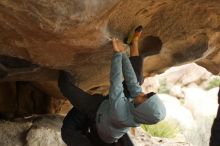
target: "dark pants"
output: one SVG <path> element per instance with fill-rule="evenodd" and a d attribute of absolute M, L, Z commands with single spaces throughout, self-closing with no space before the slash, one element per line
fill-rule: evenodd
<path fill-rule="evenodd" d="M 220 146 L 220 107 L 219 105 L 217 115 L 213 123 L 211 131 L 210 146 Z M 218 98 L 218 102 L 220 105 L 220 90 L 219 88 Z"/>
<path fill-rule="evenodd" d="M 98 108 L 102 101 L 108 98 L 108 96 L 96 95 L 90 95 L 74 85 L 74 80 L 72 76 L 67 72 L 61 71 L 59 76 L 58 85 L 63 95 L 67 97 L 74 107 L 70 110 L 64 119 L 62 128 L 61 129 L 61 133 L 63 141 L 69 146 L 113 146 L 116 144 L 107 144 L 102 141 L 99 137 L 96 131 L 95 124 L 95 120 L 96 112 Z M 143 82 L 143 58 L 139 56 L 134 57 L 130 57 L 130 60 L 136 75 L 138 81 L 141 85 Z M 120 140 L 119 138 L 119 143 L 124 146 L 129 146 L 129 139 L 128 135 L 124 135 Z M 125 83 L 123 82 L 125 97 L 131 97 Z"/>

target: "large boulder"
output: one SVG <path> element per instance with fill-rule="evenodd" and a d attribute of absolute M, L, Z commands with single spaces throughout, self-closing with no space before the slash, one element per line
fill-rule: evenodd
<path fill-rule="evenodd" d="M 144 62 L 144 76 L 147 77 L 162 72 L 169 67 L 188 62 L 194 62 L 206 68 L 214 74 L 220 73 L 220 33 L 218 32 L 220 27 L 220 3 L 216 0 L 211 1 L 201 0 L 200 1 L 194 0 L 189 1 L 183 0 L 174 1 L 170 0 L 147 1 L 145 0 L 129 0 L 125 1 L 121 0 L 74 0 L 70 1 L 66 0 L 60 1 L 51 0 L 47 1 L 23 0 L 0 0 L 0 77 L 2 81 L 35 81 L 35 85 L 41 86 L 42 91 L 51 96 L 58 98 L 62 96 L 57 88 L 57 81 L 58 70 L 62 69 L 71 72 L 75 77 L 78 86 L 84 90 L 96 92 L 94 89 L 106 88 L 109 84 L 108 80 L 112 48 L 109 38 L 115 36 L 123 39 L 129 32 L 134 27 L 140 24 L 144 27 L 143 37 L 141 38 L 142 44 L 140 49 L 141 53 L 146 55 Z M 147 36 L 154 36 L 159 38 L 163 41 L 163 46 L 161 52 L 156 52 L 142 45 L 149 41 Z M 53 88 L 52 93 L 48 86 Z"/>
<path fill-rule="evenodd" d="M 158 76 L 161 78 L 162 78 L 166 79 L 167 85 L 168 83 L 171 87 L 175 85 L 180 86 L 187 86 L 193 83 L 200 85 L 211 78 L 212 76 L 213 75 L 204 68 L 194 63 L 189 63 L 191 64 L 188 64 L 176 67 L 173 67 L 164 72 L 164 73 Z M 174 87 L 177 88 L 179 87 Z M 178 88 L 177 90 L 179 90 Z"/>
<path fill-rule="evenodd" d="M 203 0 L 198 6 L 197 0 L 189 1 L 181 0 L 177 2 L 170 0 L 166 1 L 160 0 L 161 1 L 130 0 L 125 2 L 121 0 L 111 0 L 101 1 L 97 0 L 93 2 L 86 0 L 81 1 L 77 0 L 69 1 L 31 1 L 27 0 L 23 1 L 1 0 L 1 8 L 0 27 L 1 33 L 0 50 L 1 58 L 7 56 L 11 56 L 29 61 L 33 64 L 50 69 L 65 69 L 70 71 L 76 76 L 79 83 L 84 89 L 89 89 L 95 86 L 100 86 L 107 83 L 108 72 L 111 55 L 111 45 L 108 37 L 117 36 L 122 38 L 127 35 L 131 28 L 139 24 L 143 25 L 145 29 L 142 40 L 147 36 L 152 35 L 157 36 L 162 40 L 164 45 L 161 53 L 145 58 L 145 75 L 161 71 L 168 67 L 182 63 L 195 61 L 201 65 L 205 66 L 213 73 L 218 74 L 220 61 L 219 42 L 219 35 L 218 31 L 220 17 L 219 12 L 219 5 L 218 1 L 207 1 Z M 33 72 L 34 65 L 26 65 L 19 68 L 31 68 L 32 70 L 23 70 L 23 80 L 33 80 L 25 76 L 25 71 L 29 74 Z M 7 63 L 3 63 L 3 66 L 10 72 L 10 68 Z M 44 72 L 45 76 L 49 76 L 49 72 Z M 19 67 L 19 63 L 13 67 Z M 39 71 L 39 68 L 34 71 Z"/>
<path fill-rule="evenodd" d="M 63 142 L 61 138 L 60 131 L 62 124 L 63 117 L 62 116 L 54 115 L 43 115 L 45 116 L 32 117 L 28 119 L 18 119 L 12 122 L 8 121 L 0 121 L 0 126 L 1 130 L 0 135 L 0 145 L 3 146 L 41 146 L 39 145 L 46 146 L 66 146 L 64 142 Z M 150 136 L 146 131 L 144 131 L 141 127 L 137 127 L 135 131 L 135 136 L 130 130 L 128 134 L 135 146 L 160 146 L 162 145 L 167 146 L 189 146 L 190 144 L 186 142 L 187 141 L 183 138 L 158 138 Z"/>
<path fill-rule="evenodd" d="M 60 130 L 62 125 L 63 118 L 62 116 L 54 115 L 47 115 L 43 116 L 26 118 L 20 118 L 13 121 L 0 121 L 0 126 L 1 130 L 0 135 L 0 145 L 3 146 L 25 146 L 23 145 L 30 146 L 37 146 L 41 145 L 46 146 L 52 146 L 50 145 L 57 146 L 66 146 L 62 140 L 61 138 L 61 134 Z"/>
<path fill-rule="evenodd" d="M 53 115 L 49 116 L 40 117 L 33 121 L 33 125 L 32 126 L 29 130 L 26 136 L 27 146 L 37 146 L 41 145 L 48 146 L 52 145 L 55 146 L 66 146 L 66 145 L 61 138 L 61 130 L 60 130 L 62 125 L 63 117 L 59 116 L 51 116 Z"/>
<path fill-rule="evenodd" d="M 25 145 L 25 139 L 26 133 L 28 130 L 32 125 L 32 123 L 30 122 L 16 122 L 4 121 L 0 121 L 0 126 L 1 130 L 0 135 L 0 145 L 3 146 L 21 146 Z"/>
<path fill-rule="evenodd" d="M 192 113 L 194 117 L 194 118 L 198 119 L 203 116 L 212 118 L 216 116 L 218 105 L 217 100 L 217 96 L 218 90 L 215 89 L 215 90 L 207 92 L 198 87 L 189 87 L 191 88 L 186 88 L 184 89 L 185 99 L 185 107 L 187 107 Z M 213 92 L 213 91 L 215 92 L 215 96 Z"/>
<path fill-rule="evenodd" d="M 198 86 L 206 90 L 216 87 L 219 83 L 220 81 L 220 77 L 216 76 L 211 73 L 206 69 L 194 63 L 190 63 L 188 64 L 182 65 L 174 67 L 172 67 L 168 69 L 163 73 L 155 76 L 146 78 L 142 86 L 144 91 L 146 92 L 150 92 L 155 91 L 153 92 L 167 93 L 171 95 L 180 99 L 184 98 L 185 97 L 184 92 L 184 88 L 190 87 L 193 86 Z"/>
<path fill-rule="evenodd" d="M 160 99 L 162 100 L 166 108 L 166 120 L 170 121 L 174 121 L 175 122 L 179 125 L 181 129 L 191 129 L 194 124 L 194 119 L 192 114 L 190 110 L 183 106 L 177 98 L 166 94 L 159 94 Z"/>

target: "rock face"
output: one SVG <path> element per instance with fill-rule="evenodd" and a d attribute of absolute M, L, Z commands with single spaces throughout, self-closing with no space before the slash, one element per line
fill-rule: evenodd
<path fill-rule="evenodd" d="M 185 106 L 192 111 L 192 113 L 196 119 L 197 118 L 200 116 L 211 117 L 211 118 L 216 116 L 216 112 L 218 108 L 217 98 L 218 88 L 216 88 L 215 96 L 213 98 L 209 92 L 206 92 L 201 89 L 197 87 L 192 87 L 190 88 L 185 89 Z"/>
<path fill-rule="evenodd" d="M 1 121 L 0 124 L 1 129 L 0 138 L 0 145 L 3 146 L 23 146 L 25 144 L 25 140 L 24 136 L 26 131 L 28 131 L 28 130 L 31 126 L 32 125 L 31 122 L 19 123 L 20 122 L 16 123 L 17 124 L 7 121 Z"/>
<path fill-rule="evenodd" d="M 56 146 L 66 146 L 62 140 L 61 137 L 60 131 L 62 124 L 63 117 L 54 115 L 46 115 L 48 116 L 34 117 L 27 119 L 18 119 L 12 122 L 8 121 L 0 121 L 0 126 L 1 130 L 0 137 L 0 145 L 3 146 L 25 146 L 23 145 L 30 146 L 40 146 L 38 145 L 49 146 L 51 145 Z"/>
<path fill-rule="evenodd" d="M 3 146 L 40 146 L 38 145 L 47 146 L 66 146 L 62 140 L 61 138 L 60 129 L 62 125 L 63 116 L 51 115 L 46 115 L 48 116 L 33 117 L 30 119 L 20 119 L 12 122 L 6 121 L 0 121 L 0 126 L 1 130 L 0 135 L 0 145 Z M 136 131 L 134 136 L 130 131 L 129 135 L 135 145 L 136 146 L 162 146 L 160 145 L 167 146 L 191 146 L 190 144 L 186 142 L 184 138 L 178 139 L 157 138 L 151 136 L 142 129 L 143 128 L 137 127 Z"/>
<path fill-rule="evenodd" d="M 149 77 L 144 80 L 144 84 L 142 86 L 144 92 L 146 93 L 154 91 L 154 92 L 158 93 L 165 93 L 178 98 L 179 99 L 183 99 L 185 96 L 184 88 L 195 87 L 199 87 L 203 89 L 204 90 L 208 90 L 219 85 L 220 81 L 220 76 L 216 76 L 212 74 L 204 68 L 194 63 L 190 63 L 188 64 L 187 64 L 175 67 L 172 67 L 167 70 L 163 73 L 155 76 L 153 77 Z M 217 92 L 215 93 L 215 97 Z"/>
<path fill-rule="evenodd" d="M 166 108 L 166 120 L 169 120 L 177 122 L 179 127 L 182 129 L 188 129 L 192 128 L 192 127 L 194 123 L 194 119 L 192 114 L 191 111 L 182 105 L 181 104 L 179 100 L 174 97 L 164 94 L 159 94 L 160 99 L 162 100 Z"/>
<path fill-rule="evenodd" d="M 71 72 L 77 80 L 77 84 L 83 89 L 87 91 L 102 88 L 108 86 L 108 78 L 110 61 L 112 52 L 109 37 L 117 36 L 122 39 L 127 35 L 132 28 L 140 24 L 144 26 L 144 31 L 142 41 L 141 53 L 149 56 L 145 57 L 144 66 L 144 72 L 146 77 L 163 71 L 169 67 L 188 62 L 194 62 L 206 68 L 214 74 L 219 74 L 220 70 L 220 4 L 218 0 L 209 1 L 203 0 L 198 1 L 194 0 L 189 1 L 185 0 L 160 0 L 156 1 L 136 0 L 103 0 L 74 0 L 70 1 L 66 0 L 60 1 L 51 0 L 45 1 L 23 0 L 0 0 L 0 77 L 2 81 L 34 81 L 42 91 L 55 98 L 62 97 L 59 92 L 56 86 L 57 70 L 64 69 Z M 163 43 L 163 47 L 159 54 L 142 44 L 146 44 L 148 36 L 155 36 L 160 38 Z"/>
<path fill-rule="evenodd" d="M 37 146 L 41 145 L 50 146 L 50 145 L 57 146 L 66 146 L 62 140 L 60 130 L 62 125 L 63 117 L 57 116 L 48 116 L 44 117 L 41 117 L 34 120 L 33 123 L 32 127 L 29 130 L 26 136 L 27 144 L 29 146 Z"/>

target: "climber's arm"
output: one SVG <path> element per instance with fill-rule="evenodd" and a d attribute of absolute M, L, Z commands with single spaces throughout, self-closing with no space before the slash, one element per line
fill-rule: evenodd
<path fill-rule="evenodd" d="M 124 96 L 122 82 L 122 53 L 118 52 L 116 54 L 115 52 L 112 58 L 111 68 L 110 73 L 110 83 L 109 96 L 109 100 L 111 104 L 115 102 L 117 99 L 118 98 L 122 97 Z"/>
<path fill-rule="evenodd" d="M 74 93 L 73 90 L 74 92 L 73 88 L 74 90 L 73 80 L 72 76 L 67 72 L 63 71 L 60 71 L 58 81 L 58 86 L 60 89 L 60 90 L 65 97 L 70 97 L 74 96 Z"/>
<path fill-rule="evenodd" d="M 127 87 L 128 90 L 130 94 L 133 98 L 139 95 L 141 95 L 139 94 L 143 92 L 142 91 L 141 87 L 138 82 L 137 79 L 136 75 L 130 61 L 129 60 L 126 54 L 122 54 L 122 70 L 125 80 Z"/>
<path fill-rule="evenodd" d="M 86 109 L 85 107 L 89 105 L 87 104 L 92 98 L 93 100 L 92 96 L 81 89 L 74 85 L 74 81 L 73 78 L 70 73 L 64 71 L 60 71 L 58 82 L 58 87 L 59 85 L 60 90 L 65 97 L 67 97 L 72 104 L 72 105 L 77 106 L 80 108 L 82 108 Z"/>
<path fill-rule="evenodd" d="M 136 75 L 137 80 L 140 86 L 141 85 L 143 84 L 143 57 L 141 56 L 133 56 L 129 58 L 130 61 Z M 127 86 L 124 80 L 123 83 L 124 93 L 126 97 L 131 98 L 131 96 Z"/>

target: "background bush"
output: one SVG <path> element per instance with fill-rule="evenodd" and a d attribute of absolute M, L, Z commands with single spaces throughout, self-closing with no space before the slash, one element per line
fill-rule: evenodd
<path fill-rule="evenodd" d="M 162 121 L 157 124 L 153 125 L 142 125 L 142 128 L 148 133 L 152 136 L 157 137 L 169 138 L 173 138 L 177 136 L 176 135 L 180 132 L 179 131 L 178 125 L 174 122 L 168 121 Z"/>
<path fill-rule="evenodd" d="M 170 90 L 167 84 L 167 82 L 166 78 L 161 78 L 163 79 L 159 79 L 159 82 L 160 86 L 158 90 L 159 93 L 169 94 Z"/>
<path fill-rule="evenodd" d="M 210 80 L 206 89 L 208 90 L 216 87 L 219 87 L 220 83 L 220 78 L 215 77 L 215 79 L 214 77 L 211 81 Z"/>

